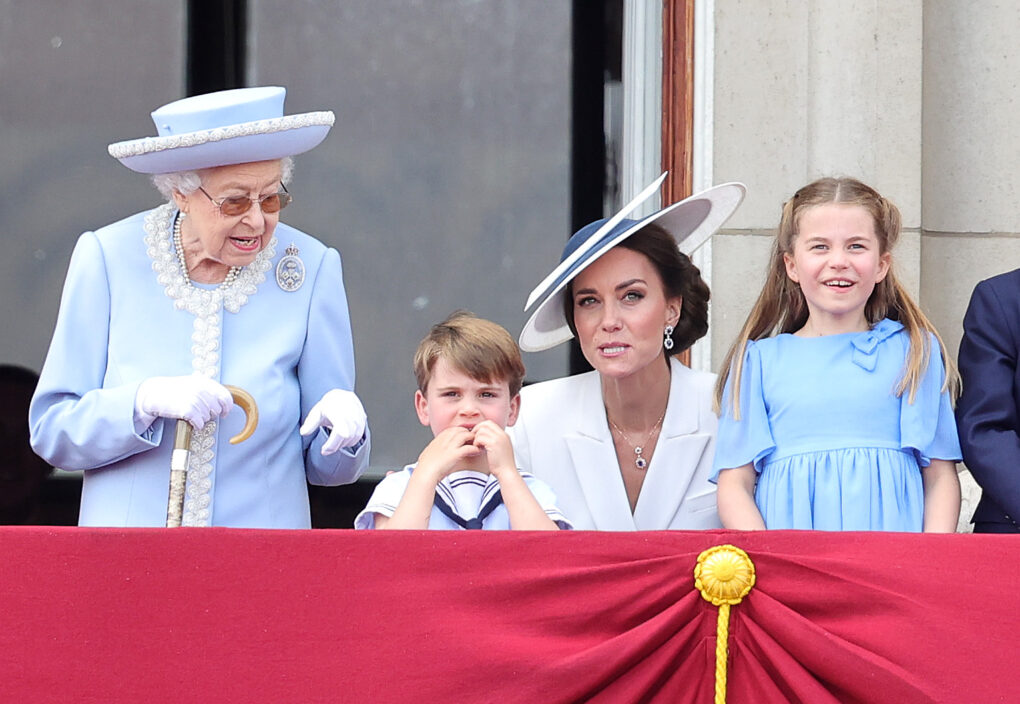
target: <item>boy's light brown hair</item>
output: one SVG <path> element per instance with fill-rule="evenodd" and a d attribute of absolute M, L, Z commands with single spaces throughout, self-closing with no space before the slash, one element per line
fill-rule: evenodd
<path fill-rule="evenodd" d="M 479 382 L 488 383 L 507 381 L 511 397 L 520 393 L 525 373 L 525 369 L 518 345 L 505 328 L 495 323 L 478 317 L 467 311 L 456 311 L 443 321 L 433 326 L 428 334 L 419 344 L 414 359 L 414 370 L 419 390 L 425 393 L 437 360 L 441 357 L 449 364 Z"/>

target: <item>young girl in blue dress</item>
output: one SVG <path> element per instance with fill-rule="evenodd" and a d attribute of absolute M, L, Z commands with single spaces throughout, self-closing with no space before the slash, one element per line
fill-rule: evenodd
<path fill-rule="evenodd" d="M 720 518 L 726 528 L 922 531 L 951 532 L 956 528 L 960 506 L 960 487 L 955 464 L 961 457 L 951 400 L 959 388 L 958 376 L 935 329 L 894 276 L 891 253 L 901 232 L 898 208 L 867 185 L 852 179 L 823 178 L 800 189 L 784 206 L 764 288 L 725 362 L 716 389 L 721 414 L 714 468 Z"/>

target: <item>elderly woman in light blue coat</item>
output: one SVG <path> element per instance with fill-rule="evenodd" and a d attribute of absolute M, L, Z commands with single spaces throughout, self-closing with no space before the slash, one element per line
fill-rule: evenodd
<path fill-rule="evenodd" d="M 193 425 L 183 524 L 278 528 L 310 527 L 307 482 L 330 485 L 353 482 L 367 465 L 370 445 L 364 410 L 354 391 L 354 355 L 339 254 L 310 236 L 279 222 L 280 210 L 288 204 L 291 157 L 322 142 L 334 120 L 331 112 L 283 115 L 284 88 L 250 88 L 178 100 L 152 113 L 159 136 L 110 145 L 110 153 L 135 171 L 149 174 L 169 202 L 81 236 L 71 257 L 54 336 L 29 413 L 33 449 L 54 466 L 84 473 L 80 525 L 154 526 L 165 525 L 174 425 L 179 418 Z M 227 443 L 245 422 L 224 383 L 247 389 L 259 405 L 260 422 L 252 438 L 237 446 Z"/>

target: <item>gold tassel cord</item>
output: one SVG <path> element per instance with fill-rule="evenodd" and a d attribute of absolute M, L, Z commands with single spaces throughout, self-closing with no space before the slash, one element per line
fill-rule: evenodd
<path fill-rule="evenodd" d="M 754 565 L 745 551 L 728 544 L 709 548 L 699 555 L 694 571 L 695 585 L 704 599 L 718 607 L 715 679 L 715 704 L 725 704 L 726 698 L 728 648 L 728 636 L 730 607 L 739 603 L 750 591 L 754 585 L 756 577 Z"/>

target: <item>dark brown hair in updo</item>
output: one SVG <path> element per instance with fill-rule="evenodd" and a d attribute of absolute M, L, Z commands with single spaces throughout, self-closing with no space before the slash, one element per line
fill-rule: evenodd
<path fill-rule="evenodd" d="M 663 282 L 666 298 L 678 297 L 682 299 L 681 316 L 671 336 L 674 342 L 673 349 L 663 351 L 668 356 L 677 354 L 689 348 L 708 332 L 708 304 L 711 291 L 700 275 L 700 271 L 685 254 L 681 253 L 674 237 L 654 222 L 645 226 L 616 245 L 643 254 L 653 264 Z M 574 321 L 573 281 L 571 281 L 563 297 L 564 312 L 570 330 L 576 337 L 577 333 Z"/>

